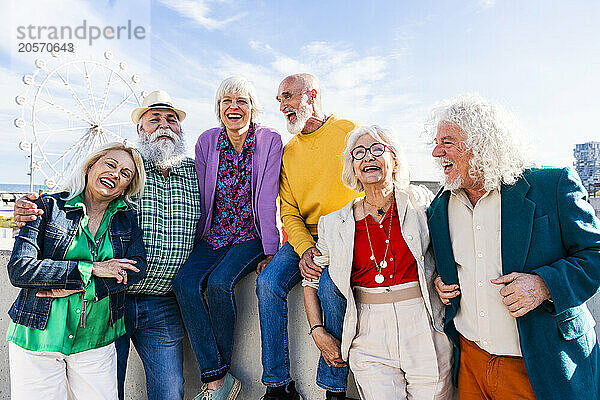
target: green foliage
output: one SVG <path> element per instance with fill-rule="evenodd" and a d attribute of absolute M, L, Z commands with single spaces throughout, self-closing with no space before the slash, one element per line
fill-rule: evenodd
<path fill-rule="evenodd" d="M 13 217 L 6 217 L 0 216 L 0 227 L 5 228 L 15 228 L 16 226 Z"/>

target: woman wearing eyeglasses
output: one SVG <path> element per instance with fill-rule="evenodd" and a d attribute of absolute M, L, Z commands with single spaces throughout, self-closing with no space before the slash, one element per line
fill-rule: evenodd
<path fill-rule="evenodd" d="M 453 395 L 451 376 L 452 345 L 442 331 L 443 306 L 436 294 L 433 284 L 435 275 L 425 212 L 434 195 L 425 187 L 410 185 L 407 166 L 400 148 L 394 143 L 391 132 L 375 126 L 359 127 L 350 133 L 342 156 L 344 165 L 342 179 L 348 187 L 365 193 L 365 197 L 354 200 L 343 208 L 319 219 L 317 247 L 322 255 L 315 258 L 315 263 L 325 268 L 318 282 L 303 280 L 304 298 L 311 336 L 321 351 L 320 368 L 337 368 L 349 364 L 356 380 L 361 399 L 450 399 Z M 346 311 L 343 321 L 323 321 L 322 315 L 329 307 L 343 307 Z"/>

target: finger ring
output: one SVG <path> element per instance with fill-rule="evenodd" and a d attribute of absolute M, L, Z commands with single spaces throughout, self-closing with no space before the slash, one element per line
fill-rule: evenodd
<path fill-rule="evenodd" d="M 123 277 L 125 277 L 127 274 L 127 272 L 123 269 L 122 269 L 117 273 Z"/>

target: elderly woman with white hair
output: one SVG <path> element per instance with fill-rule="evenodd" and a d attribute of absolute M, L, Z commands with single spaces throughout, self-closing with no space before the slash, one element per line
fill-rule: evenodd
<path fill-rule="evenodd" d="M 427 226 L 426 209 L 434 196 L 426 187 L 409 185 L 408 171 L 401 149 L 394 142 L 391 132 L 374 125 L 357 128 L 350 133 L 342 156 L 344 164 L 342 179 L 348 187 L 365 193 L 365 197 L 356 199 L 343 208 L 320 219 L 318 227 L 319 237 L 317 247 L 322 255 L 315 258 L 315 262 L 325 268 L 318 282 L 303 280 L 305 305 L 311 334 L 321 353 L 320 367 L 338 368 L 348 363 L 355 377 L 361 399 L 450 399 L 453 395 L 451 376 L 452 346 L 442 330 L 443 307 L 434 289 L 434 267 Z M 326 319 L 330 307 L 345 308 L 343 321 Z"/>
<path fill-rule="evenodd" d="M 9 279 L 13 285 L 22 288 L 17 299 L 8 312 L 11 318 L 7 334 L 9 344 L 11 387 L 11 398 L 16 400 L 37 398 L 60 399 L 73 398 L 77 399 L 112 400 L 117 398 L 117 360 L 114 340 L 125 333 L 124 306 L 126 288 L 144 278 L 146 269 L 146 255 L 135 211 L 130 204 L 131 197 L 139 194 L 144 187 L 145 175 L 142 158 L 135 149 L 120 143 L 111 143 L 92 152 L 83 162 L 63 192 L 42 195 L 35 202 L 42 214 L 22 227 L 16 239 L 8 266 Z"/>
<path fill-rule="evenodd" d="M 220 126 L 206 131 L 199 136 L 196 146 L 196 164 L 201 196 L 201 218 L 198 225 L 197 236 L 198 242 L 188 261 L 179 271 L 173 282 L 173 289 L 178 301 L 191 345 L 200 367 L 203 386 L 196 398 L 216 400 L 235 399 L 240 390 L 240 382 L 228 372 L 231 362 L 236 315 L 233 287 L 245 276 L 255 269 L 258 273 L 269 263 L 279 246 L 279 233 L 276 223 L 276 201 L 282 154 L 282 139 L 274 129 L 261 126 L 255 122 L 260 109 L 258 105 L 254 86 L 246 78 L 232 77 L 222 82 L 216 93 L 215 110 Z"/>

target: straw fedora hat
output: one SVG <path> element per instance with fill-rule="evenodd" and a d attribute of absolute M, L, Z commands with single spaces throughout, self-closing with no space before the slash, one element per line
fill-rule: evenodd
<path fill-rule="evenodd" d="M 177 115 L 180 123 L 186 118 L 186 113 L 182 110 L 175 108 L 169 95 L 165 91 L 157 90 L 148 94 L 143 100 L 142 107 L 136 108 L 132 111 L 131 116 L 132 121 L 137 125 L 141 116 L 151 109 L 172 109 Z"/>

